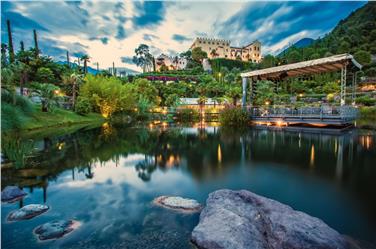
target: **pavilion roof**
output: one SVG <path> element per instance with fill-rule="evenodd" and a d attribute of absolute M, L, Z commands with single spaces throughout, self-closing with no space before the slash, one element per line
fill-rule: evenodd
<path fill-rule="evenodd" d="M 351 54 L 340 54 L 328 57 L 295 63 L 257 70 L 246 72 L 241 73 L 241 77 L 267 79 L 278 79 L 303 75 L 315 74 L 319 73 L 335 71 L 341 70 L 344 65 L 351 66 L 352 70 L 354 68 L 362 69 L 362 65 L 355 60 Z"/>

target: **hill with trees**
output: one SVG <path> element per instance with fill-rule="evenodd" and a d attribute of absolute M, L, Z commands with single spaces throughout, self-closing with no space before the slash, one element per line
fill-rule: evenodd
<path fill-rule="evenodd" d="M 328 56 L 335 54 L 350 53 L 354 55 L 355 59 L 365 66 L 364 69 L 365 74 L 369 76 L 376 76 L 376 63 L 371 61 L 372 55 L 376 55 L 376 2 L 368 2 L 367 4 L 351 13 L 348 17 L 340 21 L 333 30 L 322 38 L 317 39 L 308 46 L 302 47 L 293 46 L 289 48 L 275 58 L 269 55 L 265 56 L 266 60 L 262 63 L 262 67 L 266 67 L 281 64 L 291 63 Z"/>

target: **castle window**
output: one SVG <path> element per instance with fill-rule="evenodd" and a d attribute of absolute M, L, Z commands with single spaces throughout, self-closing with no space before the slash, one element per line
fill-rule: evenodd
<path fill-rule="evenodd" d="M 227 58 L 227 55 L 225 55 L 225 58 Z"/>

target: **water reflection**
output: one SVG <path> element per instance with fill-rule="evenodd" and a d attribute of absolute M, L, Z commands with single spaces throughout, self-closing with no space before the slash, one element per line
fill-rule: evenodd
<path fill-rule="evenodd" d="M 108 186 L 112 194 L 111 198 L 102 193 L 96 192 L 97 197 L 112 203 L 119 203 L 119 195 L 124 196 L 124 185 L 150 193 L 162 186 L 166 189 L 188 189 L 186 193 L 205 198 L 208 192 L 221 187 L 244 188 L 248 189 L 252 186 L 266 192 L 271 191 L 273 185 L 283 181 L 289 183 L 297 181 L 295 177 L 296 172 L 335 184 L 344 192 L 356 197 L 372 225 L 372 229 L 376 230 L 376 187 L 375 183 L 376 171 L 374 164 L 376 156 L 376 149 L 374 144 L 375 134 L 368 131 L 352 130 L 339 135 L 320 133 L 309 133 L 298 131 L 254 129 L 238 130 L 229 130 L 217 127 L 199 125 L 195 127 L 171 127 L 155 124 L 144 127 L 117 127 L 107 123 L 100 127 L 92 129 L 86 129 L 60 136 L 39 138 L 3 137 L 2 147 L 9 164 L 2 168 L 2 188 L 9 185 L 17 185 L 28 190 L 33 195 L 40 195 L 43 202 L 48 202 L 48 189 L 52 193 L 50 188 L 51 184 L 63 192 L 72 189 L 87 189 Z M 279 170 L 287 170 L 284 174 L 286 179 L 256 177 L 255 170 L 266 169 L 273 174 Z M 287 196 L 311 187 L 302 181 L 291 189 L 286 185 L 273 191 L 276 196 L 286 186 Z M 136 202 L 135 191 L 128 190 L 129 199 Z M 301 202 L 312 202 L 308 196 L 297 198 Z M 144 223 L 157 222 L 150 219 L 155 214 L 151 213 Z M 322 207 L 309 206 L 314 211 L 321 212 Z M 317 199 L 325 202 L 321 193 L 317 192 Z M 146 204 L 134 203 L 135 209 Z M 276 168 L 269 168 L 269 165 L 276 165 Z M 20 200 L 19 207 L 25 204 Z M 322 186 L 314 185 L 319 190 Z"/>

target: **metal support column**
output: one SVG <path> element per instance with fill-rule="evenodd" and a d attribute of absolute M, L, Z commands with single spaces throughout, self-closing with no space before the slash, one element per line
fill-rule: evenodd
<path fill-rule="evenodd" d="M 248 78 L 244 77 L 242 79 L 242 108 L 244 109 L 246 108 L 247 96 L 247 79 Z"/>
<path fill-rule="evenodd" d="M 340 96 L 340 105 L 343 106 L 345 105 L 346 86 L 346 79 L 347 69 L 346 65 L 344 65 L 341 70 L 341 79 Z"/>
<path fill-rule="evenodd" d="M 355 97 L 356 87 L 356 74 L 355 71 L 352 75 L 352 96 L 351 94 L 352 100 L 352 104 L 353 106 L 355 105 L 355 101 L 356 95 Z"/>

